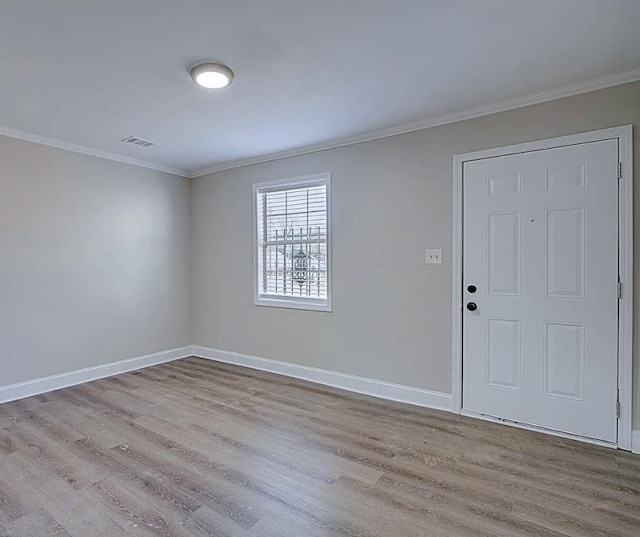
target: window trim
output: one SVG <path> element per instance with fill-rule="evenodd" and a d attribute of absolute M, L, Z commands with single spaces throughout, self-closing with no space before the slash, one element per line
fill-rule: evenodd
<path fill-rule="evenodd" d="M 253 304 L 259 306 L 276 307 L 294 309 L 327 312 L 332 312 L 332 233 L 331 172 L 320 173 L 253 184 L 253 200 L 252 204 L 253 218 L 253 283 L 254 297 Z M 275 191 L 313 186 L 314 183 L 326 185 L 327 242 L 327 300 L 290 296 L 261 295 L 259 281 L 261 275 L 259 269 L 259 252 L 258 223 L 257 219 L 258 213 L 257 201 L 259 191 Z"/>

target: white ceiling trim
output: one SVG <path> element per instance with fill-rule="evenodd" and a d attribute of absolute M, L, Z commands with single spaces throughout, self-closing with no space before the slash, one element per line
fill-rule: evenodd
<path fill-rule="evenodd" d="M 45 137 L 38 135 L 18 130 L 0 126 L 0 135 L 9 137 L 56 148 L 72 152 L 100 158 L 144 168 L 167 173 L 185 178 L 189 178 L 190 174 L 186 171 L 173 168 L 131 157 L 115 153 L 100 150 L 75 144 L 57 139 Z"/>
<path fill-rule="evenodd" d="M 640 80 L 640 68 L 628 72 L 572 85 L 524 97 L 469 109 L 462 111 L 350 137 L 269 154 L 253 158 L 231 161 L 193 172 L 165 166 L 140 159 L 75 144 L 61 140 L 0 126 L 0 135 L 60 149 L 175 175 L 186 178 L 196 178 L 222 171 L 270 161 L 352 145 L 461 121 L 528 106 Z"/>
<path fill-rule="evenodd" d="M 275 160 L 317 152 L 351 145 L 398 135 L 493 114 L 598 90 L 640 80 L 640 68 L 629 72 L 593 80 L 535 94 L 529 96 L 473 108 L 453 113 L 363 134 L 275 153 L 253 158 L 228 162 L 188 174 L 188 178 L 196 178 L 222 171 Z"/>

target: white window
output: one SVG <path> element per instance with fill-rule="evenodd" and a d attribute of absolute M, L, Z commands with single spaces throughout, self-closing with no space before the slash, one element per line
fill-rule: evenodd
<path fill-rule="evenodd" d="M 255 222 L 254 304 L 326 311 L 331 311 L 330 239 L 330 174 L 321 174 L 254 185 L 254 212 Z"/>

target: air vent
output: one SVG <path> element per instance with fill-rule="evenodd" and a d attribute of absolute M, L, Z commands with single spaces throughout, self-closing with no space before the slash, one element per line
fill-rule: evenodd
<path fill-rule="evenodd" d="M 132 144 L 143 147 L 150 147 L 156 144 L 154 144 L 154 143 L 137 137 L 131 136 L 120 140 L 123 142 Z"/>

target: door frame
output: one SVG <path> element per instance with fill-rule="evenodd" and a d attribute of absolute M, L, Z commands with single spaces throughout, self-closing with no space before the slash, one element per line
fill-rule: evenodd
<path fill-rule="evenodd" d="M 524 153 L 573 145 L 614 139 L 618 141 L 620 163 L 619 194 L 618 264 L 620 281 L 622 286 L 622 297 L 618 302 L 618 399 L 620 403 L 620 415 L 617 426 L 617 447 L 626 450 L 632 450 L 633 329 L 633 139 L 633 125 L 617 127 L 462 154 L 453 156 L 454 177 L 453 190 L 453 246 L 452 267 L 453 271 L 452 318 L 453 344 L 452 377 L 452 412 L 465 415 L 462 406 L 463 354 L 462 334 L 463 318 L 462 298 L 463 276 L 463 167 L 465 162 Z M 558 433 L 563 436 L 585 440 L 568 434 Z M 530 427 L 523 424 L 511 423 L 517 426 Z M 470 413 L 474 417 L 480 416 Z"/>

